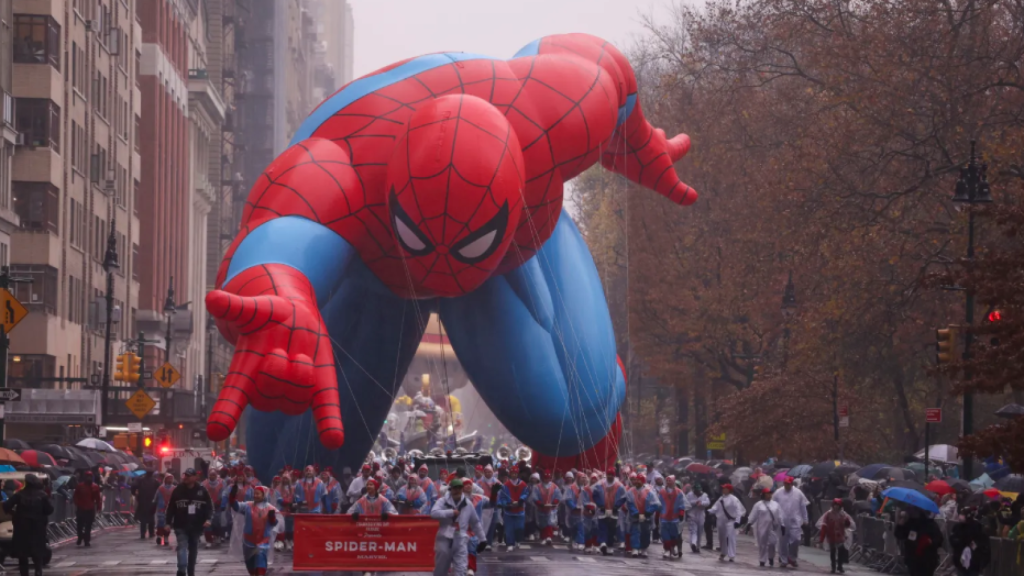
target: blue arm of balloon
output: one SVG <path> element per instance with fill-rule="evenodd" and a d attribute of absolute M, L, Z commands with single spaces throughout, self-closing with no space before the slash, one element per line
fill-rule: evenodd
<path fill-rule="evenodd" d="M 302 273 L 310 282 L 315 291 L 318 306 L 322 307 L 329 301 L 334 291 L 340 283 L 348 266 L 358 254 L 351 244 L 326 226 L 305 218 L 296 216 L 284 216 L 263 223 L 248 235 L 237 248 L 231 260 L 224 284 L 245 270 L 254 266 L 269 264 L 278 264 L 291 267 Z"/>

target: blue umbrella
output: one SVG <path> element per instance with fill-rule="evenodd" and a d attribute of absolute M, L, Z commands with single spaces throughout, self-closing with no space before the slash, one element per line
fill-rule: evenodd
<path fill-rule="evenodd" d="M 928 512 L 935 514 L 939 514 L 939 509 L 935 502 L 923 494 L 915 490 L 908 488 L 887 488 L 881 496 L 888 498 L 914 506 Z"/>

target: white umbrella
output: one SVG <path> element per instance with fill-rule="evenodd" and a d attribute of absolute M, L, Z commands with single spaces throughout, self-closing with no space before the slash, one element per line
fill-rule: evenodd
<path fill-rule="evenodd" d="M 955 463 L 959 462 L 958 451 L 957 447 L 947 444 L 930 446 L 928 450 L 928 460 L 940 463 Z M 924 460 L 924 450 L 922 449 L 915 454 L 915 459 Z"/>
<path fill-rule="evenodd" d="M 77 443 L 76 446 L 96 450 L 98 451 L 116 453 L 117 449 L 108 443 L 98 438 L 85 438 Z"/>

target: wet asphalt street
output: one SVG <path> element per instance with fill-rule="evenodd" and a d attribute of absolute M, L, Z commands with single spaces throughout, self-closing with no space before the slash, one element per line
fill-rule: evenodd
<path fill-rule="evenodd" d="M 583 555 L 568 551 L 564 545 L 545 547 L 533 544 L 511 553 L 488 551 L 480 556 L 477 576 L 531 576 L 536 575 L 593 576 L 597 575 L 618 576 L 657 576 L 664 575 L 687 576 L 747 576 L 781 574 L 829 574 L 828 554 L 816 549 L 801 548 L 801 565 L 799 569 L 762 569 L 758 567 L 755 548 L 751 537 L 741 536 L 738 545 L 736 563 L 723 563 L 713 554 L 692 555 L 687 551 L 681 561 L 662 560 L 660 546 L 652 546 L 649 560 L 624 558 L 620 555 L 609 557 Z M 157 548 L 151 540 L 140 540 L 136 531 L 129 529 L 118 529 L 94 536 L 91 548 L 76 548 L 73 543 L 57 547 L 46 574 L 57 576 L 104 575 L 173 576 L 177 570 L 173 549 Z M 200 550 L 196 576 L 244 576 L 246 572 L 241 559 L 231 556 L 225 547 Z M 290 553 L 276 553 L 270 574 L 292 573 Z M 846 572 L 852 575 L 874 573 L 864 568 L 852 566 Z M 16 574 L 16 561 L 7 559 L 6 568 Z M 352 573 L 323 573 L 328 576 Z M 318 576 L 322 573 L 305 573 Z"/>

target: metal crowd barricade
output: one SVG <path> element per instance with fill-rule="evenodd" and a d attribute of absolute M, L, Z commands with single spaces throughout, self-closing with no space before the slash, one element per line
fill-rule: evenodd
<path fill-rule="evenodd" d="M 990 540 L 991 550 L 991 560 L 988 566 L 984 571 L 984 576 L 1018 576 L 1024 573 L 1024 541 L 994 538 Z"/>

